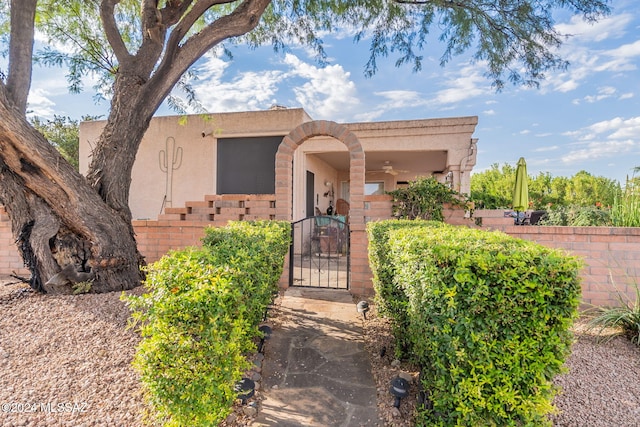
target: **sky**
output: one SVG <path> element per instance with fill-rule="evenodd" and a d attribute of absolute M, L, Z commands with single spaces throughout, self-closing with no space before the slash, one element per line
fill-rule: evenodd
<path fill-rule="evenodd" d="M 358 122 L 477 116 L 479 121 L 474 136 L 478 141 L 477 162 L 473 172 L 482 172 L 494 164 L 515 166 L 520 157 L 526 158 L 529 174 L 549 173 L 553 176 L 571 176 L 582 170 L 622 182 L 640 162 L 640 11 L 635 0 L 613 0 L 611 15 L 592 25 L 576 18 L 557 19 L 557 30 L 571 35 L 558 53 L 571 64 L 566 71 L 549 72 L 539 88 L 507 86 L 499 93 L 494 90 L 489 79 L 485 78 L 483 64 L 471 64 L 468 54 L 456 57 L 442 68 L 439 64 L 443 46 L 436 45 L 425 50 L 422 70 L 416 73 L 409 67 L 396 68 L 394 56 L 378 61 L 379 70 L 372 78 L 365 77 L 364 69 L 369 53 L 367 41 L 355 43 L 349 34 L 328 34 L 323 38 L 330 62 L 325 66 L 319 66 L 305 48 L 292 48 L 285 54 L 275 54 L 270 47 L 249 50 L 241 47 L 233 47 L 233 60 L 207 55 L 197 63 L 200 78 L 192 83 L 201 103 L 209 113 L 264 110 L 275 104 L 293 108 L 303 107 L 312 118 L 349 123 Z M 54 114 L 80 119 L 84 115 L 107 116 L 108 101 L 95 103 L 90 81 L 81 95 L 68 95 L 64 70 L 35 68 L 28 108 L 41 118 L 52 118 Z M 176 114 L 163 104 L 157 115 Z"/>

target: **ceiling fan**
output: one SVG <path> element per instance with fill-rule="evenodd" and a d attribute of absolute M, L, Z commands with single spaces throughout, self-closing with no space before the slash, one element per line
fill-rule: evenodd
<path fill-rule="evenodd" d="M 405 170 L 394 169 L 393 166 L 390 161 L 385 161 L 380 170 L 375 170 L 367 171 L 367 173 L 385 173 L 390 174 L 394 176 L 396 176 L 401 173 L 405 173 L 409 171 Z"/>

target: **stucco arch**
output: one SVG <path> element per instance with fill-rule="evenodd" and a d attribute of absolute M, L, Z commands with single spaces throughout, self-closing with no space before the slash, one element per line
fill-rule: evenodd
<path fill-rule="evenodd" d="M 356 135 L 344 126 L 332 121 L 320 121 L 309 121 L 297 127 L 284 137 L 276 153 L 275 162 L 276 218 L 282 220 L 293 220 L 293 155 L 296 149 L 310 138 L 317 136 L 330 136 L 344 143 L 350 154 L 350 208 L 349 221 L 352 230 L 364 230 L 364 196 L 365 174 L 365 154 L 361 144 Z"/>

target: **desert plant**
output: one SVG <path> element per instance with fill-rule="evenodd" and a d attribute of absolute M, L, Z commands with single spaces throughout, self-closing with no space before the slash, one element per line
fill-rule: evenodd
<path fill-rule="evenodd" d="M 619 333 L 615 334 L 606 335 L 604 339 L 609 339 L 616 335 L 622 334 L 629 338 L 633 343 L 640 346 L 640 286 L 636 281 L 633 286 L 635 291 L 635 300 L 631 298 L 623 292 L 616 290 L 616 298 L 619 305 L 614 307 L 600 307 L 594 308 L 595 316 L 589 322 L 588 326 L 591 328 L 598 328 L 600 332 L 610 328 L 615 330 Z"/>
<path fill-rule="evenodd" d="M 83 281 L 75 284 L 72 287 L 74 295 L 88 293 L 90 292 L 92 285 L 93 281 Z"/>
<path fill-rule="evenodd" d="M 614 226 L 627 227 L 640 227 L 640 188 L 636 185 L 636 180 L 632 178 L 631 180 L 627 178 L 626 184 L 624 190 L 619 195 L 615 197 L 611 213 L 613 224 Z"/>

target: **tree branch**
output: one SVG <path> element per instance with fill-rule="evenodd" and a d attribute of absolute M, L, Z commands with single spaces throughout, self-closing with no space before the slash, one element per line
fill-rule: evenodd
<path fill-rule="evenodd" d="M 212 7 L 218 5 L 232 3 L 235 0 L 209 0 L 207 1 L 200 1 L 181 19 L 176 27 L 172 31 L 167 44 L 167 52 L 173 52 L 176 50 L 183 38 L 193 26 L 204 14 L 208 10 Z"/>
<path fill-rule="evenodd" d="M 7 79 L 6 89 L 9 97 L 21 114 L 25 114 L 29 90 L 31 86 L 34 33 L 34 23 L 37 0 L 11 0 L 11 39 L 9 53 L 9 69 Z"/>
<path fill-rule="evenodd" d="M 102 0 L 100 7 L 100 14 L 105 33 L 108 41 L 111 46 L 118 61 L 121 64 L 132 58 L 122 38 L 117 26 L 114 13 L 115 5 L 121 1 L 119 0 Z"/>
<path fill-rule="evenodd" d="M 165 6 L 161 11 L 162 15 L 162 22 L 166 24 L 168 28 L 176 24 L 182 17 L 188 9 L 193 2 L 193 0 L 169 0 Z"/>
<path fill-rule="evenodd" d="M 160 104 L 183 74 L 206 52 L 226 39 L 246 34 L 257 26 L 264 12 L 272 0 L 244 0 L 233 12 L 218 19 L 180 45 L 180 41 L 202 14 L 212 6 L 229 3 L 231 0 L 211 0 L 203 2 L 198 2 L 180 22 L 179 27 L 173 30 L 168 42 L 165 54 L 145 91 L 148 95 L 150 101 Z"/>

